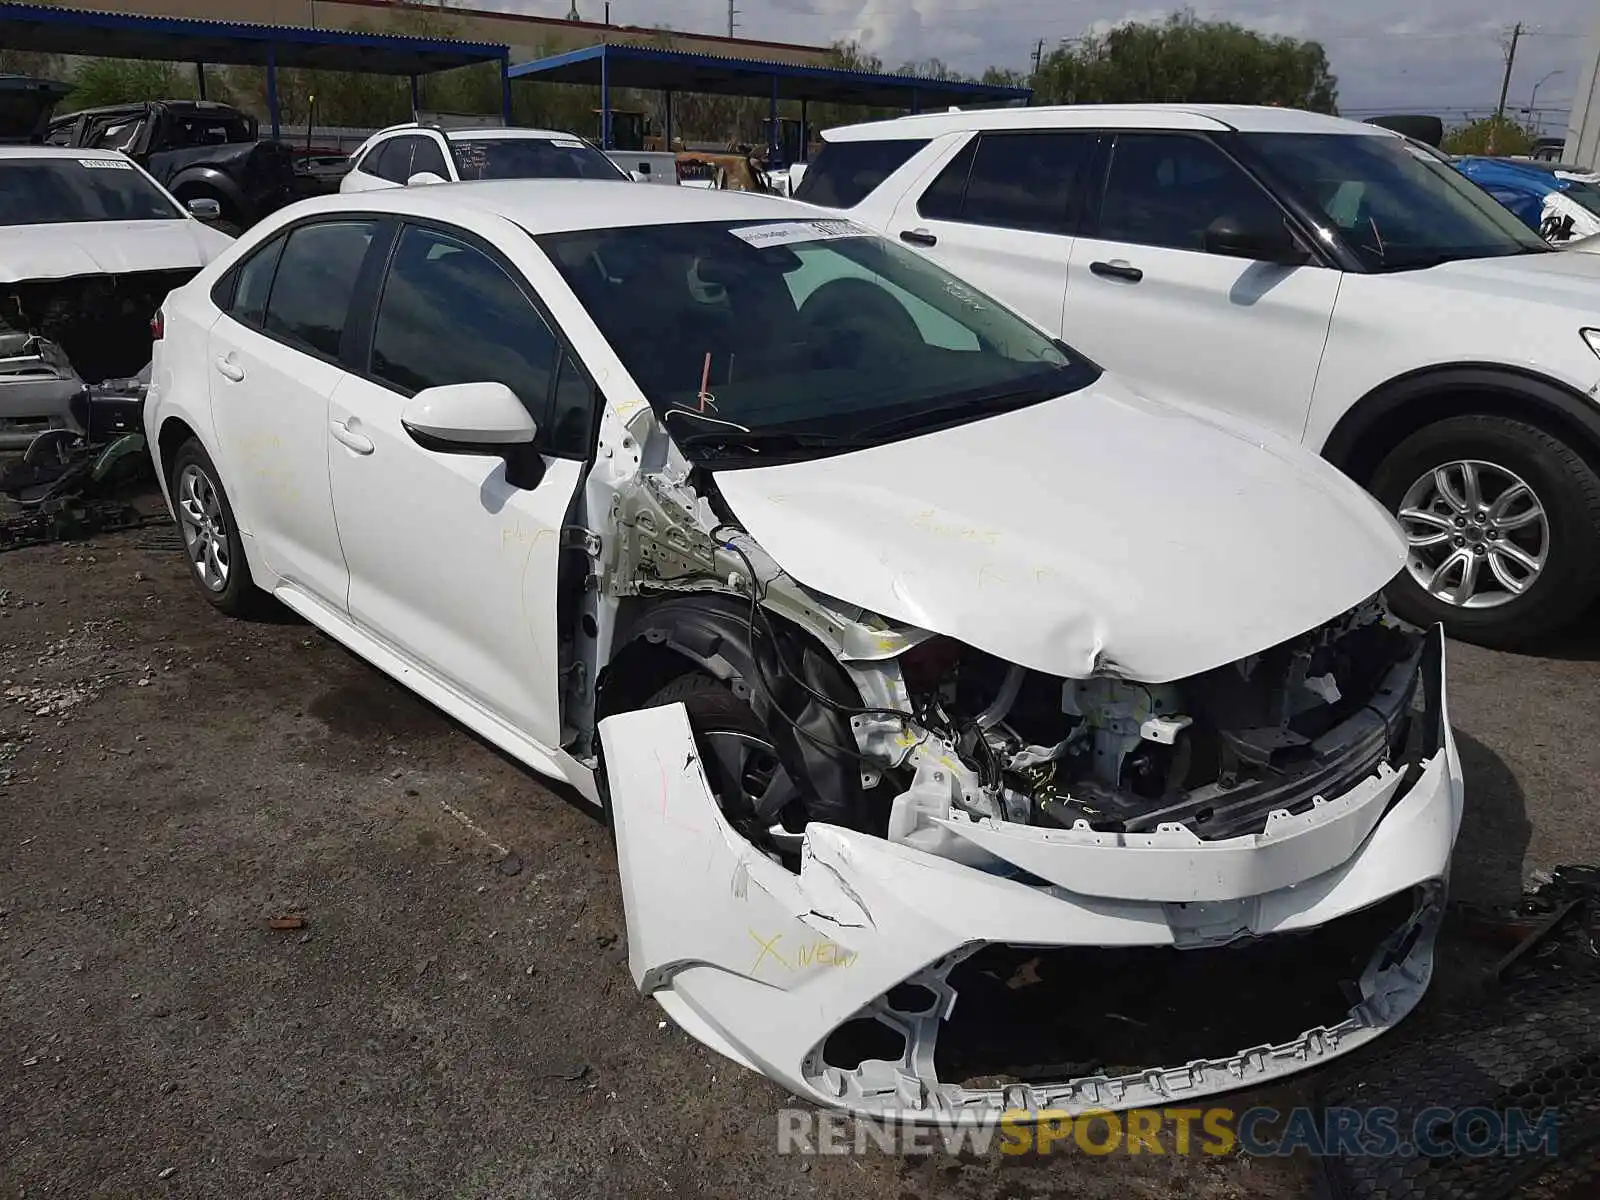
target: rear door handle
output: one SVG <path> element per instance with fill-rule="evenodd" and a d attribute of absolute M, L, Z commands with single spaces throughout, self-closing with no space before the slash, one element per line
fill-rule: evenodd
<path fill-rule="evenodd" d="M 220 356 L 215 359 L 215 367 L 219 374 L 232 381 L 237 382 L 245 380 L 245 369 L 233 361 L 230 357 Z"/>
<path fill-rule="evenodd" d="M 909 244 L 926 247 L 936 245 L 938 240 L 936 236 L 922 229 L 904 230 L 899 233 L 900 240 Z"/>
<path fill-rule="evenodd" d="M 375 445 L 370 439 L 361 434 L 350 429 L 346 421 L 334 420 L 331 424 L 331 429 L 334 436 L 340 443 L 356 453 L 364 455 L 373 453 Z"/>
<path fill-rule="evenodd" d="M 1098 276 L 1123 280 L 1129 282 L 1136 283 L 1142 280 L 1143 276 L 1142 270 L 1124 262 L 1116 261 L 1111 262 L 1101 261 L 1094 261 L 1089 264 L 1091 272 Z"/>

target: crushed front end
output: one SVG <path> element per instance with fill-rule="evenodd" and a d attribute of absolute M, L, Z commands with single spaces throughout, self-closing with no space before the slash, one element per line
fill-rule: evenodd
<path fill-rule="evenodd" d="M 815 1101 L 882 1119 L 944 1120 L 965 1112 L 1114 1109 L 1175 1102 L 1269 1081 L 1357 1048 L 1402 1020 L 1425 992 L 1462 801 L 1461 772 L 1447 718 L 1442 635 L 1396 624 L 1375 600 L 1286 643 L 1186 680 L 1152 685 L 1101 673 L 1085 679 L 1050 678 L 939 637 L 910 637 L 865 614 L 836 618 L 833 650 L 869 709 L 852 718 L 864 792 L 882 824 L 867 829 L 793 820 L 793 808 L 731 823 L 715 770 L 680 704 L 613 715 L 601 723 L 636 983 L 696 1038 Z M 1028 963 L 1024 983 L 1054 954 L 1113 953 L 1141 947 L 1248 973 L 1339 927 L 1366 939 L 1334 1013 L 1284 1032 L 1282 1014 L 1261 1013 L 1258 1033 L 1172 1061 L 1128 1062 L 1108 1053 L 1060 1054 L 1022 1036 L 994 1063 L 939 1053 L 942 1037 L 972 1020 L 973 990 L 994 992 L 995 962 Z M 1088 960 L 1073 958 L 1077 991 L 1092 996 L 1107 984 Z M 759 548 L 745 538 L 737 560 L 763 575 Z M 765 587 L 764 605 L 783 610 L 781 578 Z"/>

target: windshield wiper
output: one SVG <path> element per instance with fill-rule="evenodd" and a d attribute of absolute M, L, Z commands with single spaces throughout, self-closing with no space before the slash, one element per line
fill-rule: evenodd
<path fill-rule="evenodd" d="M 852 431 L 853 437 L 868 440 L 935 427 L 958 419 L 993 415 L 1052 398 L 1062 393 L 1061 387 L 1036 387 L 980 395 L 906 414 Z"/>
<path fill-rule="evenodd" d="M 768 450 L 824 448 L 833 449 L 850 449 L 861 448 L 866 444 L 858 439 L 823 433 L 769 429 L 742 430 L 731 428 L 722 428 L 673 435 L 680 449 L 687 451 L 692 448 L 711 447 L 733 448 L 747 447 L 757 456 Z"/>

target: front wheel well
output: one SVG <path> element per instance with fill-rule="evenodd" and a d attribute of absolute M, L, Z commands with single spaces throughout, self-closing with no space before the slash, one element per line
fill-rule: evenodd
<path fill-rule="evenodd" d="M 1458 415 L 1502 416 L 1533 425 L 1566 443 L 1594 469 L 1600 473 L 1600 407 L 1588 396 L 1539 375 L 1478 368 L 1461 368 L 1426 373 L 1398 380 L 1365 396 L 1343 417 L 1324 443 L 1323 456 L 1358 482 L 1368 485 L 1381 462 L 1403 439 L 1432 423 Z"/>

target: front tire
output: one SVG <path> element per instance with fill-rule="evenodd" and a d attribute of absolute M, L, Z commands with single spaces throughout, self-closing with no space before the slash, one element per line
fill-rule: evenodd
<path fill-rule="evenodd" d="M 230 616 L 245 616 L 258 611 L 265 598 L 253 583 L 237 522 L 216 468 L 198 440 L 191 438 L 176 451 L 171 464 L 169 489 L 193 579 L 206 601 Z"/>
<path fill-rule="evenodd" d="M 793 868 L 798 866 L 799 835 L 807 820 L 804 804 L 781 762 L 770 734 L 751 706 L 720 681 L 699 672 L 690 672 L 661 687 L 642 707 L 651 709 L 680 701 L 685 707 L 707 781 L 729 823 L 761 851 Z M 783 801 L 776 812 L 763 815 L 757 813 L 768 797 Z"/>
<path fill-rule="evenodd" d="M 1600 596 L 1600 477 L 1570 446 L 1535 425 L 1495 415 L 1465 415 L 1445 419 L 1415 432 L 1395 447 L 1374 472 L 1369 489 L 1400 522 L 1409 540 L 1406 568 L 1388 589 L 1389 604 L 1399 616 L 1418 624 L 1442 622 L 1451 637 L 1492 647 L 1521 649 L 1575 621 Z"/>

